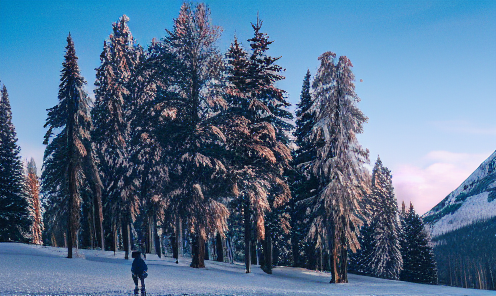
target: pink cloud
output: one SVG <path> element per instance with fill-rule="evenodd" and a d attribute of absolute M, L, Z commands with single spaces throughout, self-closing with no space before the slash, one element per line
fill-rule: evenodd
<path fill-rule="evenodd" d="M 477 154 L 457 153 L 446 151 L 432 151 L 425 156 L 415 164 L 402 164 L 396 167 L 393 171 L 393 184 L 395 188 L 395 193 L 399 205 L 403 200 L 407 205 L 412 201 L 418 214 L 422 214 L 428 211 L 438 203 L 452 191 L 456 189 L 490 154 Z"/>

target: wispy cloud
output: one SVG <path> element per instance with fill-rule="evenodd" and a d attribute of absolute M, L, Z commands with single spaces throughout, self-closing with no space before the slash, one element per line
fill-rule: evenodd
<path fill-rule="evenodd" d="M 407 204 L 411 201 L 414 205 L 417 212 L 422 214 L 429 210 L 460 185 L 491 153 L 479 154 L 457 153 L 446 151 L 432 151 L 423 157 L 416 163 L 402 164 L 396 167 L 393 171 L 393 183 L 399 204 L 403 201 Z"/>
<path fill-rule="evenodd" d="M 434 127 L 442 131 L 453 133 L 462 134 L 487 135 L 496 136 L 496 126 L 489 126 L 483 127 L 477 126 L 473 123 L 469 121 L 459 120 L 453 120 L 451 121 L 435 121 L 431 123 Z"/>

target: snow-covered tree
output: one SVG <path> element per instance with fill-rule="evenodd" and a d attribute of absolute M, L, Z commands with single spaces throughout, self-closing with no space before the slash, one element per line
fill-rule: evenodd
<path fill-rule="evenodd" d="M 223 162 L 223 151 L 225 136 L 219 128 L 218 111 L 227 105 L 220 95 L 219 81 L 222 67 L 222 60 L 216 44 L 221 32 L 220 28 L 212 25 L 209 19 L 211 10 L 203 3 L 193 6 L 185 2 L 181 8 L 178 18 L 174 20 L 174 26 L 172 31 L 167 30 L 167 34 L 163 41 L 163 54 L 167 57 L 171 55 L 177 64 L 177 73 L 172 75 L 175 85 L 166 93 L 160 94 L 166 96 L 157 108 L 167 122 L 161 130 L 157 131 L 164 146 L 168 146 L 167 150 L 170 181 L 167 185 L 166 198 L 171 216 L 185 218 L 192 236 L 192 268 L 204 267 L 205 241 L 208 235 L 218 232 L 223 236 L 227 226 L 227 219 L 229 212 L 223 202 L 229 188 L 226 184 L 226 167 Z"/>
<path fill-rule="evenodd" d="M 113 26 L 113 34 L 109 35 L 109 40 L 104 42 L 103 52 L 100 57 L 102 63 L 97 69 L 97 78 L 95 84 L 95 103 L 92 113 L 94 125 L 92 135 L 99 162 L 100 175 L 103 183 L 102 201 L 106 216 L 110 218 L 107 224 L 107 232 L 112 234 L 112 239 L 115 250 L 117 243 L 117 232 L 121 229 L 126 260 L 130 249 L 130 225 L 133 221 L 138 211 L 138 200 L 132 180 L 132 167 L 129 163 L 129 135 L 130 131 L 129 124 L 129 113 L 131 108 L 132 88 L 130 81 L 135 67 L 141 57 L 142 51 L 134 40 L 127 24 L 130 19 L 124 14 Z M 102 225 L 102 216 L 96 215 L 100 217 L 98 224 Z M 100 231 L 100 237 L 103 237 L 103 231 Z"/>
<path fill-rule="evenodd" d="M 367 119 L 356 105 L 360 100 L 354 90 L 354 76 L 351 70 L 352 65 L 350 60 L 344 56 L 340 57 L 337 66 L 334 62 L 335 54 L 331 52 L 326 52 L 319 57 L 321 64 L 313 82 L 314 96 L 314 102 L 312 109 L 316 114 L 316 120 L 312 130 L 312 136 L 314 143 L 318 146 L 316 159 L 313 164 L 313 171 L 319 181 L 319 190 L 312 208 L 313 219 L 309 234 L 310 239 L 322 234 L 327 247 L 331 250 L 331 283 L 340 283 L 347 282 L 347 257 L 348 249 L 354 252 L 359 248 L 358 235 L 359 229 L 362 224 L 360 217 L 361 213 L 359 202 L 367 190 L 366 175 L 364 171 L 363 164 L 368 162 L 368 150 L 363 149 L 359 144 L 355 134 L 363 132 L 363 125 Z"/>
<path fill-rule="evenodd" d="M 28 216 L 28 206 L 27 197 L 25 193 L 25 183 L 23 175 L 23 168 L 20 156 L 20 148 L 17 144 L 15 128 L 12 122 L 12 115 L 8 92 L 4 84 L 1 89 L 0 102 L 0 202 L 0 241 L 24 241 L 29 231 L 31 222 Z"/>
<path fill-rule="evenodd" d="M 43 224 L 39 191 L 39 182 L 37 174 L 37 170 L 36 163 L 32 157 L 27 163 L 26 174 L 26 182 L 28 197 L 30 208 L 30 215 L 32 222 L 31 230 L 32 238 L 31 242 L 35 244 L 43 244 L 42 236 L 42 232 L 44 228 Z"/>
<path fill-rule="evenodd" d="M 80 188 L 85 180 L 90 178 L 84 169 L 91 154 L 90 139 L 91 120 L 89 114 L 89 98 L 83 87 L 86 83 L 80 74 L 72 36 L 68 34 L 65 58 L 61 72 L 61 81 L 58 96 L 59 101 L 57 105 L 47 110 L 48 114 L 45 126 L 49 128 L 44 139 L 44 144 L 47 145 L 44 156 L 44 169 L 42 173 L 42 187 L 47 199 L 47 214 L 50 218 L 44 220 L 53 226 L 58 225 L 57 231 L 67 230 L 67 236 L 68 258 L 72 258 L 72 248 L 77 239 L 81 206 Z M 54 131 L 59 131 L 55 136 Z"/>
<path fill-rule="evenodd" d="M 382 165 L 382 161 L 378 157 L 372 173 L 372 182 L 371 191 L 372 199 L 377 202 L 376 211 L 374 214 L 371 223 L 373 240 L 369 263 L 372 274 L 377 277 L 389 279 L 399 279 L 399 275 L 403 264 L 400 248 L 400 233 L 401 229 L 399 223 L 398 208 L 392 184 L 392 176 L 390 170 Z"/>
<path fill-rule="evenodd" d="M 403 269 L 400 275 L 400 280 L 420 283 L 437 284 L 437 266 L 435 260 L 433 249 L 429 234 L 425 228 L 421 217 L 415 211 L 412 203 L 410 203 L 410 208 L 404 219 L 403 238 L 404 239 L 402 252 L 403 262 Z"/>
<path fill-rule="evenodd" d="M 255 224 L 255 233 L 257 237 L 263 244 L 264 255 L 262 264 L 265 271 L 270 273 L 272 266 L 272 242 L 278 229 L 289 230 L 289 216 L 284 213 L 270 212 L 284 204 L 291 198 L 289 187 L 285 179 L 284 172 L 288 168 L 291 157 L 288 146 L 289 142 L 286 133 L 291 127 L 285 120 L 292 117 L 284 108 L 290 104 L 286 102 L 283 91 L 275 87 L 275 83 L 283 78 L 280 74 L 282 68 L 275 63 L 279 58 L 267 56 L 267 51 L 271 42 L 266 34 L 261 32 L 262 23 L 258 18 L 256 23 L 252 25 L 254 32 L 254 37 L 248 40 L 252 51 L 249 55 L 235 39 L 227 54 L 228 72 L 228 85 L 226 93 L 229 106 L 223 126 L 227 139 L 227 146 L 230 153 L 230 165 L 238 198 L 243 202 L 235 203 L 243 208 L 237 209 L 243 213 L 244 229 L 246 271 L 251 272 L 252 225 Z"/>

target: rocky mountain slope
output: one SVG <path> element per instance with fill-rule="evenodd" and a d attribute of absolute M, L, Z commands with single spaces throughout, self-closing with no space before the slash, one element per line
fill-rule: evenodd
<path fill-rule="evenodd" d="M 475 223 L 479 221 L 484 221 L 496 217 L 496 150 L 457 188 L 432 209 L 423 215 L 423 219 L 430 229 L 432 237 L 435 237 Z"/>

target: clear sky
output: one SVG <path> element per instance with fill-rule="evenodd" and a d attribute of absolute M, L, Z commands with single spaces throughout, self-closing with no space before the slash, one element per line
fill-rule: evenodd
<path fill-rule="evenodd" d="M 210 0 L 205 2 L 210 6 L 212 23 L 224 29 L 218 48 L 225 53 L 235 33 L 246 47 L 252 35 L 250 23 L 256 21 L 257 11 L 264 23 L 262 28 L 274 41 L 268 54 L 282 57 L 278 62 L 285 70 L 286 79 L 278 84 L 286 91 L 293 106 L 298 102 L 303 78 L 308 68 L 314 76 L 319 65 L 317 57 L 327 50 L 348 56 L 353 61 L 356 78 L 356 91 L 362 100 L 358 107 L 370 118 L 363 134 L 359 136 L 360 143 L 370 150 L 371 166 L 379 154 L 384 165 L 391 169 L 398 201 L 413 201 L 418 212 L 424 213 L 451 192 L 496 149 L 496 0 L 438 1 L 331 1 Z M 104 41 L 112 31 L 112 23 L 125 13 L 130 19 L 129 26 L 138 43 L 146 48 L 153 38 L 164 38 L 166 29 L 171 29 L 173 18 L 177 17 L 182 0 L 115 1 L 0 0 L 0 80 L 8 88 L 16 130 L 23 159 L 34 157 L 39 170 L 42 166 L 44 125 L 48 109 L 56 104 L 62 62 L 68 33 L 73 36 L 82 74 L 88 82 L 88 93 L 93 96 L 95 73 Z"/>

